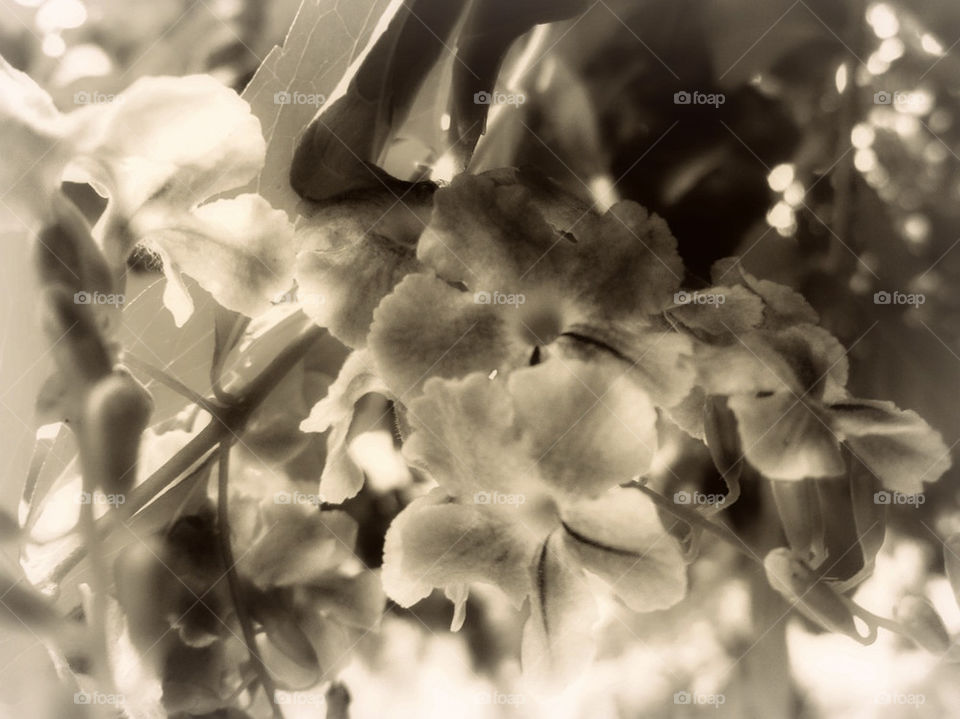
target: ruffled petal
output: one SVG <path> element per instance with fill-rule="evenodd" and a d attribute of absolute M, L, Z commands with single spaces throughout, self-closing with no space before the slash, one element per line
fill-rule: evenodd
<path fill-rule="evenodd" d="M 622 370 L 646 392 L 658 407 L 671 407 L 681 402 L 694 387 L 697 372 L 693 358 L 694 352 L 692 339 L 677 332 L 665 331 L 646 326 L 631 329 L 615 324 L 594 324 L 589 326 L 575 325 L 566 330 L 555 344 L 562 356 L 591 361 L 609 361 L 613 356 L 620 360 Z"/>
<path fill-rule="evenodd" d="M 802 295 L 791 288 L 768 280 L 759 279 L 744 270 L 738 258 L 730 257 L 716 261 L 711 270 L 712 281 L 717 284 L 738 282 L 758 295 L 764 301 L 764 328 L 777 329 L 800 323 L 815 324 L 819 322 L 818 314 Z"/>
<path fill-rule="evenodd" d="M 805 478 L 837 476 L 843 473 L 845 467 L 840 451 L 838 440 L 817 410 L 790 393 L 779 392 L 766 396 L 737 395 L 728 398 L 728 405 L 737 418 L 739 433 L 745 457 L 759 471 L 769 479 L 797 480 Z"/>
<path fill-rule="evenodd" d="M 529 568 L 537 546 L 526 531 L 496 513 L 479 507 L 455 504 L 447 500 L 441 490 L 411 502 L 395 519 L 387 532 L 384 549 L 383 582 L 387 595 L 402 606 L 408 607 L 428 596 L 433 589 L 479 582 L 492 584 L 500 588 L 515 605 L 519 606 L 530 589 Z"/>
<path fill-rule="evenodd" d="M 795 380 L 794 387 L 798 392 L 809 393 L 812 397 L 826 401 L 836 401 L 844 395 L 849 372 L 849 364 L 844 347 L 829 331 L 815 325 L 801 324 L 771 333 L 767 332 L 755 333 L 749 336 L 747 341 L 753 350 L 761 343 L 777 352 L 790 366 Z"/>
<path fill-rule="evenodd" d="M 682 291 L 675 293 L 674 298 L 676 306 L 669 309 L 670 317 L 693 331 L 720 336 L 744 333 L 759 326 L 763 319 L 764 305 L 761 298 L 743 286 L 716 286 L 701 290 L 688 292 Z"/>
<path fill-rule="evenodd" d="M 594 499 L 575 502 L 562 510 L 563 540 L 573 554 L 578 557 L 583 568 L 600 577 L 634 611 L 651 611 L 669 608 L 684 598 L 687 586 L 686 567 L 679 543 L 663 528 L 652 500 L 635 489 L 616 488 Z"/>
<path fill-rule="evenodd" d="M 356 539 L 357 526 L 355 520 L 344 512 L 335 510 L 320 512 L 302 505 L 284 504 L 262 505 L 260 521 L 262 529 L 244 543 L 253 545 L 238 561 L 239 569 L 260 588 L 308 584 L 322 580 L 345 560 L 353 556 L 352 552 Z M 293 546 L 300 548 L 295 553 L 288 550 Z"/>
<path fill-rule="evenodd" d="M 509 392 L 513 397 L 519 426 L 531 445 L 532 451 L 545 479 L 563 492 L 592 495 L 647 471 L 657 446 L 656 412 L 647 394 L 630 379 L 616 360 L 586 362 L 557 356 L 539 365 L 514 371 L 508 379 Z"/>
<path fill-rule="evenodd" d="M 327 455 L 320 481 L 320 492 L 326 502 L 340 503 L 356 495 L 363 486 L 364 472 L 348 454 L 348 435 L 354 415 L 355 403 L 365 395 L 372 393 L 389 394 L 388 390 L 373 368 L 373 362 L 367 350 L 354 351 L 347 359 L 325 397 L 313 407 L 308 417 L 301 422 L 300 429 L 304 432 L 330 432 L 327 441 Z"/>
<path fill-rule="evenodd" d="M 364 347 L 375 309 L 383 297 L 389 294 L 405 275 L 423 270 L 415 254 L 415 245 L 428 217 L 432 203 L 432 188 L 417 190 L 412 196 L 398 199 L 388 191 L 367 192 L 320 206 L 312 217 L 302 221 L 297 231 L 298 249 L 296 276 L 298 287 L 320 299 L 304 309 L 317 324 L 328 327 L 333 335 L 352 348 Z"/>
<path fill-rule="evenodd" d="M 663 219 L 634 202 L 624 201 L 616 204 L 603 215 L 589 223 L 583 232 L 577 232 L 577 262 L 566 265 L 568 281 L 578 300 L 588 307 L 593 315 L 605 318 L 629 318 L 644 314 L 653 314 L 669 306 L 684 274 L 683 263 L 678 254 L 676 242 Z"/>
<path fill-rule="evenodd" d="M 886 489 L 906 494 L 914 494 L 922 491 L 924 482 L 936 482 L 952 465 L 950 453 L 941 435 L 912 410 L 899 410 L 891 401 L 855 400 L 830 406 L 831 424 L 856 455 L 881 482 Z"/>
<path fill-rule="evenodd" d="M 521 321 L 515 309 L 476 303 L 473 294 L 460 291 L 438 278 L 418 272 L 407 276 L 377 308 L 369 339 L 369 345 L 381 374 L 388 385 L 399 396 L 415 396 L 430 377 L 459 378 L 476 371 L 488 374 L 495 370 L 502 372 L 528 363 L 533 344 L 525 342 L 517 325 Z"/>
<path fill-rule="evenodd" d="M 534 201 L 530 190 L 521 183 L 520 171 L 514 168 L 502 168 L 477 175 L 461 174 L 436 193 L 434 213 L 421 239 L 417 252 L 419 258 L 446 280 L 463 282 L 472 290 L 519 292 L 520 286 L 534 285 L 544 277 L 556 277 L 562 266 L 561 261 L 573 246 L 572 238 L 548 223 Z"/>
<path fill-rule="evenodd" d="M 73 113 L 72 118 L 80 127 L 79 151 L 88 159 L 82 164 L 107 186 L 111 199 L 117 202 L 123 215 L 129 215 L 149 200 L 186 209 L 220 192 L 242 186 L 256 175 L 264 161 L 265 145 L 259 121 L 251 112 L 249 104 L 210 75 L 194 75 L 182 77 L 141 77 L 112 103 L 87 106 Z"/>
<path fill-rule="evenodd" d="M 162 255 L 169 260 L 164 267 L 170 279 L 179 271 L 192 277 L 224 307 L 249 316 L 255 316 L 272 308 L 271 300 L 289 288 L 292 281 L 293 249 L 293 230 L 284 212 L 273 209 L 260 195 L 246 194 L 232 199 L 220 200 L 202 206 L 173 220 L 177 224 L 171 225 L 165 209 L 157 208 L 142 212 L 138 224 L 153 243 L 162 248 Z M 180 325 L 185 313 L 181 311 L 174 315 Z"/>
<path fill-rule="evenodd" d="M 503 168 L 476 175 L 461 175 L 437 193 L 434 215 L 418 246 L 418 256 L 444 279 L 461 282 L 474 291 L 530 294 L 537 290 L 560 291 L 578 306 L 581 321 L 591 318 L 613 319 L 654 313 L 667 306 L 684 273 L 675 242 L 664 221 L 633 202 L 620 202 L 601 215 L 547 179 L 513 168 Z"/>
<path fill-rule="evenodd" d="M 490 380 L 484 374 L 476 373 L 459 380 L 432 379 L 426 384 L 423 394 L 408 406 L 409 419 L 414 431 L 403 447 L 403 454 L 410 464 L 421 469 L 438 482 L 449 494 L 469 499 L 479 492 L 518 493 L 537 482 L 538 471 L 534 461 L 515 424 L 514 402 L 503 380 Z"/>
<path fill-rule="evenodd" d="M 63 142 L 68 132 L 68 123 L 56 108 L 50 96 L 26 74 L 13 67 L 0 56 L 0 151 L 4 160 L 0 165 L 0 186 L 3 190 L 3 202 L 0 206 L 0 228 L 12 227 L 33 229 L 49 211 L 49 201 L 59 184 L 61 175 L 73 150 L 71 143 Z"/>

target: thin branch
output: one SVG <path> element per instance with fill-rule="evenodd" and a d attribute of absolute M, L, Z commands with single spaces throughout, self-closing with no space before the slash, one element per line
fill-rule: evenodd
<path fill-rule="evenodd" d="M 124 509 L 128 517 L 144 507 L 200 462 L 224 440 L 240 432 L 250 415 L 281 380 L 325 333 L 323 328 L 311 326 L 304 330 L 269 363 L 249 384 L 242 394 L 238 405 L 231 407 L 216 406 L 212 421 L 150 476 L 127 494 Z M 54 567 L 43 584 L 50 583 L 57 584 L 86 557 L 88 547 L 82 545 L 69 554 Z M 102 537 L 114 528 L 119 517 L 109 513 L 96 521 Z"/>
<path fill-rule="evenodd" d="M 737 537 L 724 526 L 709 520 L 696 511 L 676 504 L 672 502 L 664 496 L 637 482 L 631 482 L 627 486 L 637 489 L 649 497 L 658 505 L 681 521 L 692 527 L 704 529 L 719 537 L 728 543 L 736 550 L 756 563 L 762 565 L 762 561 Z"/>
<path fill-rule="evenodd" d="M 212 414 L 216 412 L 217 408 L 211 404 L 209 400 L 185 385 L 161 368 L 157 367 L 129 352 L 125 352 L 123 356 L 123 363 L 141 372 Z"/>
<path fill-rule="evenodd" d="M 232 602 L 239 623 L 241 627 L 245 645 L 257 672 L 260 683 L 270 702 L 273 715 L 276 719 L 283 719 L 283 715 L 276 701 L 276 687 L 258 649 L 251 621 L 242 596 L 239 577 L 236 571 L 236 564 L 231 544 L 228 504 L 229 465 L 230 441 L 223 441 L 219 447 L 217 514 L 218 518 L 218 540 L 221 557 L 225 570 Z"/>

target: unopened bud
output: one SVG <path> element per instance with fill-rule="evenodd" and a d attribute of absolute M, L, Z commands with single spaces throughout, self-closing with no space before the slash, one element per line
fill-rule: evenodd
<path fill-rule="evenodd" d="M 43 324 L 58 369 L 73 382 L 84 384 L 92 383 L 108 374 L 112 365 L 109 352 L 88 306 L 74 303 L 73 295 L 65 288 L 48 288 L 44 294 L 44 312 Z"/>
<path fill-rule="evenodd" d="M 942 620 L 933 607 L 925 598 L 914 595 L 907 595 L 902 598 L 895 609 L 894 616 L 905 631 L 915 643 L 933 653 L 940 654 L 946 652 L 950 645 L 950 638 Z"/>
<path fill-rule="evenodd" d="M 90 486 L 98 486 L 107 494 L 123 493 L 134 481 L 141 435 L 148 423 L 153 407 L 152 399 L 144 387 L 125 371 L 116 371 L 96 382 L 86 397 L 83 416 L 84 420 L 80 438 L 85 470 Z"/>
<path fill-rule="evenodd" d="M 80 291 L 112 293 L 113 279 L 105 258 L 91 235 L 89 227 L 81 212 L 70 200 L 58 193 L 53 198 L 54 221 L 39 233 L 35 250 L 35 263 L 42 283 L 49 286 L 56 286 L 71 290 L 70 294 Z"/>
<path fill-rule="evenodd" d="M 828 585 L 818 580 L 809 569 L 786 548 L 777 548 L 768 553 L 764 560 L 764 565 L 769 583 L 774 588 L 806 616 L 826 629 L 844 634 L 862 642 L 862 637 L 858 634 L 850 609 L 840 596 Z"/>
<path fill-rule="evenodd" d="M 954 596 L 958 604 L 960 604 L 960 533 L 956 533 L 947 538 L 944 544 L 944 562 L 946 575 L 953 590 Z"/>

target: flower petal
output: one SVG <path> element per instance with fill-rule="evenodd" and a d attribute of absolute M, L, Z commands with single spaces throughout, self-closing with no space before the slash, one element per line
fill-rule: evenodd
<path fill-rule="evenodd" d="M 665 331 L 646 326 L 628 328 L 621 324 L 574 325 L 565 331 L 554 345 L 564 356 L 591 361 L 608 361 L 614 356 L 621 360 L 621 369 L 646 392 L 658 407 L 672 407 L 682 401 L 695 386 L 696 369 L 693 359 L 693 343 L 690 338 L 677 332 Z"/>
<path fill-rule="evenodd" d="M 365 395 L 372 393 L 388 394 L 386 387 L 374 371 L 368 350 L 354 351 L 346 360 L 335 381 L 329 388 L 326 396 L 312 408 L 308 417 L 301 422 L 300 429 L 304 432 L 323 432 L 331 430 L 327 440 L 327 455 L 320 481 L 320 492 L 326 502 L 340 503 L 356 495 L 363 486 L 364 474 L 348 453 L 348 435 L 354 415 L 355 403 Z"/>
<path fill-rule="evenodd" d="M 351 557 L 357 530 L 356 521 L 344 512 L 335 510 L 319 512 L 299 505 L 285 504 L 263 505 L 261 521 L 265 528 L 252 541 L 252 547 L 237 561 L 241 571 L 261 588 L 309 583 L 319 581 L 346 559 Z M 300 548 L 295 552 L 289 551 L 292 546 Z"/>
<path fill-rule="evenodd" d="M 620 363 L 613 359 L 586 362 L 557 356 L 539 365 L 514 371 L 508 379 L 509 390 L 514 400 L 519 426 L 532 445 L 533 457 L 537 460 L 545 479 L 565 492 L 592 495 L 647 471 L 657 446 L 656 412 L 647 394 L 626 375 Z"/>
<path fill-rule="evenodd" d="M 664 221 L 633 202 L 619 202 L 602 216 L 546 178 L 512 168 L 503 168 L 476 175 L 461 175 L 437 193 L 434 214 L 418 246 L 418 257 L 446 280 L 464 282 L 471 290 L 529 294 L 538 288 L 560 290 L 580 308 L 582 319 L 632 317 L 639 313 L 654 313 L 667 306 L 683 272 L 675 242 Z"/>
<path fill-rule="evenodd" d="M 220 192 L 241 186 L 254 177 L 264 161 L 265 145 L 259 121 L 251 112 L 249 104 L 210 75 L 194 75 L 182 77 L 142 77 L 111 103 L 86 106 L 72 115 L 73 120 L 83 126 L 80 151 L 99 166 L 101 181 L 106 182 L 112 199 L 118 202 L 124 215 L 131 214 L 149 200 L 186 209 Z"/>
<path fill-rule="evenodd" d="M 399 396 L 414 396 L 430 377 L 458 378 L 477 371 L 488 374 L 495 370 L 502 372 L 528 363 L 532 346 L 524 341 L 516 325 L 516 311 L 475 303 L 473 294 L 460 291 L 438 278 L 425 274 L 410 274 L 399 283 L 393 293 L 385 298 L 375 312 L 369 343 L 379 370 L 389 387 Z"/>
<path fill-rule="evenodd" d="M 537 473 L 533 460 L 515 425 L 514 403 L 503 380 L 491 380 L 481 373 L 475 373 L 458 380 L 431 379 L 426 385 L 423 394 L 409 405 L 408 412 L 414 431 L 403 447 L 403 454 L 410 464 L 423 470 L 440 484 L 449 494 L 466 498 L 480 492 L 516 493 L 529 483 L 536 481 Z"/>
<path fill-rule="evenodd" d="M 491 583 L 499 588 L 518 607 L 530 589 L 528 569 L 537 547 L 526 531 L 493 512 L 474 506 L 460 505 L 449 502 L 442 491 L 437 491 L 415 500 L 395 518 L 387 533 L 384 550 L 383 583 L 387 595 L 402 606 L 409 607 L 429 595 L 432 589 L 476 582 Z"/>
<path fill-rule="evenodd" d="M 293 249 L 293 230 L 284 212 L 273 209 L 260 195 L 246 194 L 232 199 L 220 200 L 201 206 L 192 213 L 180 215 L 176 226 L 165 225 L 169 220 L 164 210 L 152 210 L 138 223 L 169 260 L 165 267 L 169 279 L 171 273 L 182 272 L 192 277 L 224 307 L 249 316 L 255 316 L 272 308 L 271 300 L 289 288 L 292 281 Z"/>
<path fill-rule="evenodd" d="M 594 499 L 574 502 L 562 510 L 564 542 L 579 559 L 584 569 L 598 576 L 634 611 L 651 611 L 669 608 L 684 598 L 687 586 L 686 567 L 679 543 L 664 529 L 652 500 L 634 489 L 616 488 Z"/>
<path fill-rule="evenodd" d="M 907 494 L 914 494 L 923 491 L 923 482 L 936 482 L 952 465 L 950 453 L 940 434 L 912 410 L 900 410 L 892 402 L 867 400 L 854 400 L 830 406 L 831 424 L 861 461 L 881 482 L 886 489 Z"/>
<path fill-rule="evenodd" d="M 674 296 L 678 306 L 669 309 L 670 316 L 680 322 L 689 329 L 714 335 L 725 335 L 742 333 L 757 327 L 763 320 L 764 304 L 760 297 L 742 286 L 724 286 L 720 285 L 693 292 L 678 292 Z"/>
<path fill-rule="evenodd" d="M 572 242 L 558 229 L 550 226 L 535 203 L 529 189 L 522 184 L 520 171 L 514 168 L 502 168 L 477 175 L 461 174 L 436 193 L 434 213 L 420 240 L 417 256 L 446 280 L 463 282 L 472 290 L 522 291 L 518 287 L 521 283 L 534 284 L 540 279 L 557 275 L 562 267 L 560 262 L 572 246 Z"/>
<path fill-rule="evenodd" d="M 0 56 L 0 151 L 4 160 L 0 165 L 0 186 L 3 190 L 3 202 L 0 206 L 0 228 L 27 226 L 31 230 L 49 211 L 49 199 L 58 185 L 73 148 L 62 141 L 67 137 L 68 123 L 56 108 L 50 96 L 26 74 L 14 68 Z"/>
<path fill-rule="evenodd" d="M 728 398 L 728 405 L 737 417 L 739 433 L 745 457 L 754 467 L 768 478 L 797 480 L 809 477 L 826 477 L 841 475 L 845 468 L 836 437 L 816 410 L 790 393 L 777 392 L 767 396 L 737 395 Z"/>
<path fill-rule="evenodd" d="M 577 251 L 579 262 L 568 269 L 569 279 L 579 300 L 590 306 L 599 317 L 633 317 L 639 314 L 653 314 L 670 305 L 684 273 L 676 242 L 663 219 L 634 202 L 623 201 L 616 204 L 584 231 L 577 234 Z"/>
<path fill-rule="evenodd" d="M 328 327 L 333 335 L 354 349 L 364 346 L 375 308 L 383 297 L 390 293 L 404 276 L 422 269 L 414 248 L 431 210 L 433 187 L 421 188 L 398 200 L 392 193 L 385 191 L 368 191 L 319 207 L 314 215 L 302 221 L 297 231 L 298 247 L 296 277 L 299 287 L 321 300 L 304 309 L 319 325 Z"/>
<path fill-rule="evenodd" d="M 540 690 L 559 690 L 579 675 L 591 663 L 595 650 L 593 627 L 598 617 L 595 601 L 578 566 L 578 561 L 565 545 L 559 532 L 554 532 L 541 545 L 532 572 L 533 591 L 530 596 L 530 615 L 524 627 L 521 649 L 521 662 L 525 678 Z"/>
<path fill-rule="evenodd" d="M 764 328 L 777 329 L 800 323 L 815 324 L 819 322 L 818 314 L 802 295 L 791 288 L 771 281 L 757 278 L 742 268 L 739 258 L 729 257 L 717 261 L 711 269 L 712 280 L 717 284 L 737 282 L 748 288 L 762 298 L 765 306 L 764 317 Z"/>

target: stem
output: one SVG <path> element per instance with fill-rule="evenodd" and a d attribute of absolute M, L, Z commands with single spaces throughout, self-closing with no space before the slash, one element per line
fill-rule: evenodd
<path fill-rule="evenodd" d="M 242 598 L 239 578 L 236 571 L 236 565 L 231 544 L 228 505 L 229 464 L 230 442 L 225 439 L 219 446 L 218 487 L 217 512 L 218 520 L 218 539 L 221 557 L 224 565 L 231 599 L 242 631 L 245 645 L 258 674 L 260 683 L 270 702 L 273 715 L 276 719 L 283 719 L 283 715 L 276 702 L 276 687 L 259 652 L 251 621 Z"/>
<path fill-rule="evenodd" d="M 724 526 L 711 521 L 694 510 L 675 504 L 662 495 L 641 484 L 634 482 L 626 485 L 637 489 L 649 497 L 659 506 L 663 508 L 674 516 L 688 525 L 706 530 L 721 538 L 743 555 L 762 566 L 762 562 L 740 539 Z"/>
<path fill-rule="evenodd" d="M 164 370 L 151 364 L 126 351 L 123 356 L 123 363 L 139 371 L 168 388 L 212 414 L 216 411 L 215 406 L 211 405 L 208 399 L 202 396 L 169 374 Z"/>
<path fill-rule="evenodd" d="M 226 438 L 231 438 L 242 430 L 251 413 L 260 405 L 278 383 L 325 333 L 324 328 L 309 326 L 300 332 L 246 387 L 236 405 L 229 407 L 220 406 L 213 400 L 209 401 L 215 410 L 212 414 L 213 420 L 149 477 L 129 493 L 124 508 L 128 516 L 143 508 L 202 460 Z M 81 562 L 89 548 L 83 545 L 72 552 L 53 568 L 45 583 L 59 584 L 69 572 Z M 116 526 L 119 516 L 111 512 L 95 522 L 100 533 L 103 537 Z"/>
<path fill-rule="evenodd" d="M 93 674 L 108 691 L 113 690 L 113 679 L 109 656 L 109 649 L 106 628 L 108 573 L 101 542 L 96 527 L 93 512 L 93 487 L 89 491 L 90 501 L 81 505 L 80 523 L 91 557 L 91 609 L 88 624 L 93 646 Z"/>

